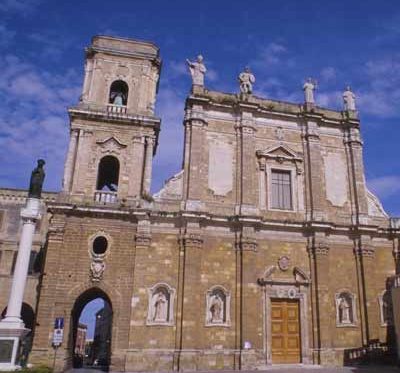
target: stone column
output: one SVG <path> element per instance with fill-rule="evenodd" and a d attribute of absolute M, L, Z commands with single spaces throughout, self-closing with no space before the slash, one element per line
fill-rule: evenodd
<path fill-rule="evenodd" d="M 201 337 L 201 333 L 197 332 L 204 326 L 204 310 L 200 310 L 203 300 L 204 295 L 201 291 L 201 274 L 202 254 L 203 240 L 198 222 L 188 223 L 184 236 L 181 238 L 184 252 L 184 262 L 182 292 L 183 299 L 180 310 L 181 314 L 181 320 L 176 321 L 181 324 L 179 350 L 180 350 L 179 363 L 174 366 L 180 370 L 196 370 L 196 362 L 198 354 L 197 350 L 202 344 Z"/>
<path fill-rule="evenodd" d="M 306 118 L 306 131 L 305 135 L 306 145 L 306 165 L 307 197 L 307 219 L 317 221 L 325 220 L 327 208 L 325 191 L 324 178 L 320 178 L 324 173 L 323 159 L 321 154 L 320 141 L 317 120 L 319 118 L 309 118 L 310 114 Z"/>
<path fill-rule="evenodd" d="M 347 135 L 347 139 L 344 140 L 348 151 L 348 160 L 350 164 L 351 186 L 353 199 L 352 203 L 353 207 L 353 217 L 352 215 L 353 224 L 368 224 L 368 203 L 366 195 L 366 191 L 364 169 L 362 150 L 363 143 L 360 137 L 360 133 L 358 127 L 352 127 L 348 129 Z"/>
<path fill-rule="evenodd" d="M 249 112 L 242 112 L 240 122 L 236 128 L 238 134 L 239 158 L 238 170 L 237 174 L 239 178 L 240 213 L 246 215 L 253 215 L 259 213 L 256 207 L 257 203 L 257 193 L 258 187 L 255 182 L 257 173 L 255 141 L 254 136 L 256 130 L 254 124 L 253 114 Z"/>
<path fill-rule="evenodd" d="M 207 187 L 207 179 L 204 174 L 204 165 L 207 164 L 207 155 L 208 151 L 206 142 L 205 129 L 207 125 L 202 110 L 202 106 L 198 105 L 193 105 L 192 109 L 187 109 L 185 120 L 185 145 L 184 168 L 185 175 L 184 190 L 184 196 L 186 200 L 186 210 L 201 210 L 203 195 Z"/>
<path fill-rule="evenodd" d="M 308 248 L 310 260 L 311 275 L 312 283 L 312 292 L 313 330 L 313 357 L 314 363 L 319 364 L 329 361 L 329 353 L 328 348 L 333 345 L 331 343 L 330 326 L 332 322 L 332 301 L 329 296 L 330 281 L 329 274 L 329 247 L 320 238 L 313 238 L 310 243 Z"/>
<path fill-rule="evenodd" d="M 262 350 L 262 338 L 259 334 L 259 329 L 262 324 L 262 297 L 259 291 L 254 274 L 254 269 L 257 265 L 257 244 L 253 227 L 243 227 L 241 234 L 240 241 L 237 249 L 240 250 L 240 271 L 241 275 L 240 294 L 240 305 L 239 312 L 241 345 L 239 346 L 240 354 L 240 369 L 251 369 L 254 362 L 260 363 L 261 356 L 257 353 Z"/>
<path fill-rule="evenodd" d="M 36 222 L 40 219 L 40 199 L 36 198 L 28 198 L 26 206 L 21 212 L 21 218 L 23 223 L 17 258 L 7 309 L 6 317 L 0 323 L 0 350 L 4 353 L 7 349 L 9 353 L 7 356 L 1 356 L 0 365 L 0 370 L 14 370 L 19 368 L 16 361 L 18 348 L 20 341 L 29 331 L 25 326 L 21 318 L 21 311 L 27 277 L 31 251 Z"/>
<path fill-rule="evenodd" d="M 372 330 L 368 320 L 379 320 L 379 316 L 377 313 L 377 308 L 375 303 L 376 299 L 374 299 L 375 292 L 373 291 L 374 283 L 372 280 L 375 277 L 370 275 L 375 271 L 376 264 L 374 262 L 375 251 L 373 247 L 362 239 L 358 239 L 354 251 L 356 262 L 357 277 L 358 289 L 359 309 L 362 338 L 362 342 L 364 346 L 368 345 L 370 339 L 379 339 L 379 330 Z"/>
<path fill-rule="evenodd" d="M 66 159 L 65 163 L 63 183 L 63 192 L 68 192 L 71 190 L 71 186 L 73 178 L 74 170 L 75 166 L 76 152 L 78 140 L 78 130 L 74 129 L 71 129 L 70 134 L 70 138 L 68 150 Z"/>
<path fill-rule="evenodd" d="M 142 195 L 150 195 L 150 191 L 152 174 L 152 166 L 154 141 L 156 141 L 151 137 L 146 137 L 145 159 L 143 182 Z"/>
<path fill-rule="evenodd" d="M 129 177 L 128 194 L 128 199 L 138 199 L 141 195 L 142 181 L 144 177 L 143 175 L 144 167 L 145 141 L 145 137 L 141 136 L 135 136 L 132 140 L 132 151 L 129 156 L 130 156 L 131 163 L 129 167 L 129 175 L 136 175 L 136 177 Z"/>

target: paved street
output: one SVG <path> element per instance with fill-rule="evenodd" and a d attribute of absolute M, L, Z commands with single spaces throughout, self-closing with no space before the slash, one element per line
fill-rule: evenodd
<path fill-rule="evenodd" d="M 306 367 L 301 365 L 288 367 L 288 366 L 281 365 L 279 366 L 272 366 L 264 370 L 252 371 L 241 371 L 244 373 L 253 373 L 255 372 L 260 373 L 264 372 L 271 373 L 336 373 L 400 373 L 400 368 L 383 365 L 377 366 L 353 367 L 331 368 L 315 366 L 308 366 Z M 90 369 L 75 369 L 68 372 L 74 373 L 100 373 L 100 370 Z M 222 371 L 225 373 L 237 373 L 237 371 Z M 202 371 L 202 373 L 215 372 L 222 372 L 220 371 Z"/>

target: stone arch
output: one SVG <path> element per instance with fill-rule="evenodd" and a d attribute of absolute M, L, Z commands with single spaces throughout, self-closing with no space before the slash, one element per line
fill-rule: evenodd
<path fill-rule="evenodd" d="M 98 164 L 97 171 L 97 175 L 96 190 L 100 191 L 105 190 L 112 192 L 117 192 L 118 190 L 119 179 L 120 171 L 120 161 L 116 156 L 112 155 L 106 155 L 100 159 Z"/>
<path fill-rule="evenodd" d="M 110 365 L 111 357 L 112 327 L 113 309 L 115 306 L 112 302 L 108 294 L 104 290 L 96 286 L 88 288 L 77 296 L 71 309 L 70 322 L 70 330 L 68 344 L 69 355 L 72 359 L 72 364 L 74 368 L 78 368 L 82 366 L 83 362 L 83 356 L 78 356 L 75 352 L 75 345 L 77 337 L 77 332 L 79 324 L 79 319 L 83 310 L 87 304 L 96 299 L 99 298 L 103 299 L 105 305 L 102 311 L 107 313 L 108 319 L 105 321 L 108 323 L 103 325 L 104 332 L 102 334 L 102 340 L 97 341 L 97 347 L 98 351 L 102 351 L 101 356 L 102 360 L 100 365 L 107 367 Z"/>

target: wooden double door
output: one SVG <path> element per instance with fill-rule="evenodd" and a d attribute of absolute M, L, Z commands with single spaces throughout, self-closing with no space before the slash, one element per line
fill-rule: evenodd
<path fill-rule="evenodd" d="M 271 334 L 272 364 L 284 364 L 301 363 L 301 343 L 299 309 L 299 300 L 283 299 L 271 299 Z"/>

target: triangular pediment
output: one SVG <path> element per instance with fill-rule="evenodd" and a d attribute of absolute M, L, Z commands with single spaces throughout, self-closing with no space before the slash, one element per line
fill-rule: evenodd
<path fill-rule="evenodd" d="M 264 150 L 259 150 L 257 151 L 257 155 L 261 157 L 276 158 L 282 158 L 294 160 L 301 160 L 301 159 L 296 152 L 291 149 L 288 146 L 281 144 L 279 145 L 268 148 Z"/>
<path fill-rule="evenodd" d="M 127 146 L 127 145 L 123 143 L 117 138 L 113 136 L 110 137 L 105 139 L 97 141 L 97 144 L 105 146 L 105 145 L 110 146 L 118 147 L 123 148 Z"/>

